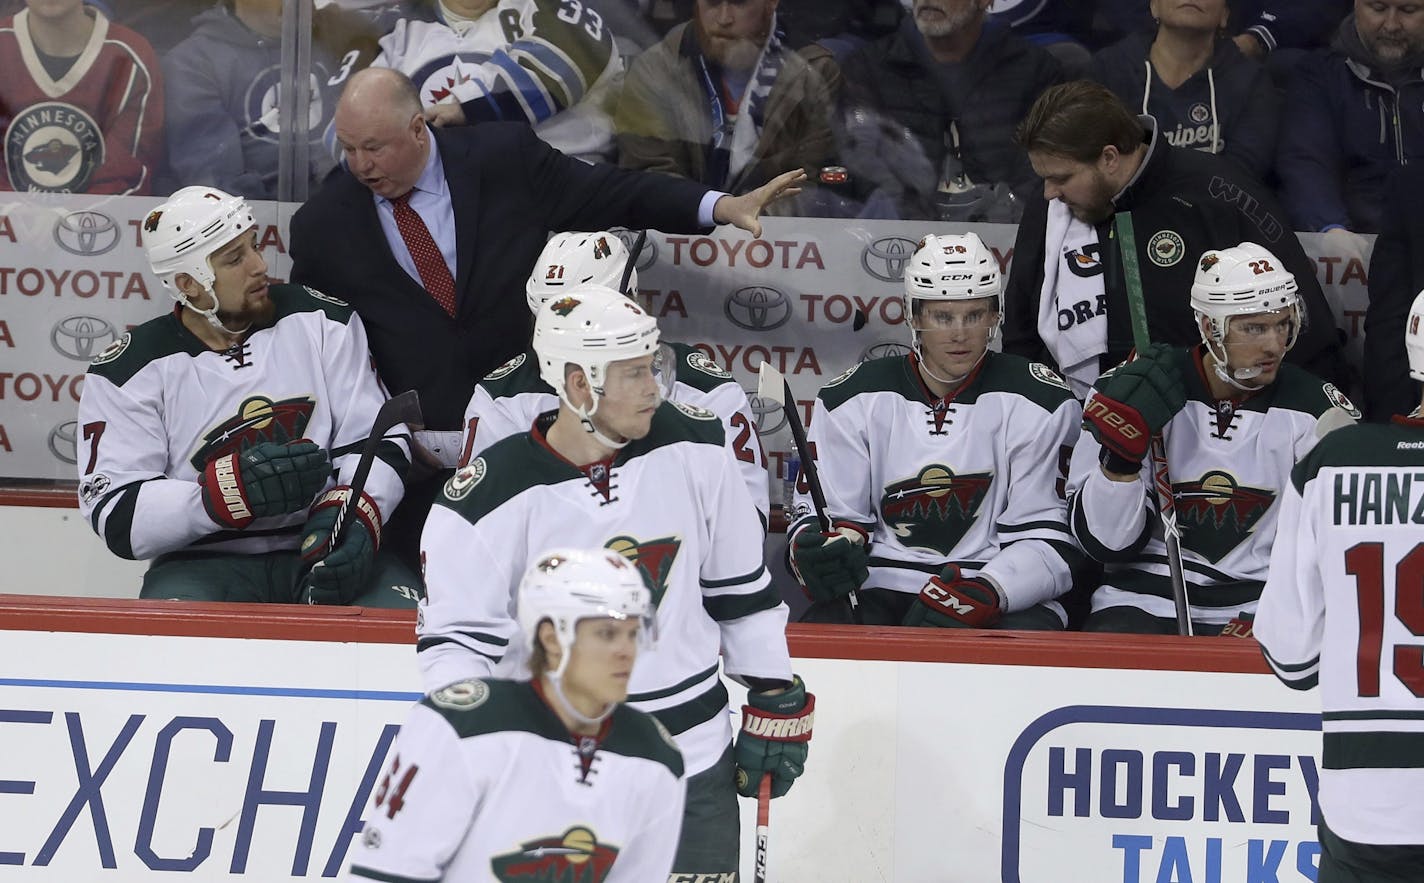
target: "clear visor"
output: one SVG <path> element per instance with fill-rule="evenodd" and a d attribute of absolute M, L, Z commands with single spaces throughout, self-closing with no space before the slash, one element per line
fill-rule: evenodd
<path fill-rule="evenodd" d="M 1000 321 L 997 298 L 986 297 L 966 300 L 936 300 L 912 298 L 910 324 L 915 331 L 975 331 L 991 329 Z"/>

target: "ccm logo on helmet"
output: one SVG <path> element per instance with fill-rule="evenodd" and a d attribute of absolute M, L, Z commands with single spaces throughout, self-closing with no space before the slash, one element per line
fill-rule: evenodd
<path fill-rule="evenodd" d="M 1123 417 L 1095 399 L 1090 399 L 1085 406 L 1085 414 L 1091 414 L 1115 430 L 1124 438 L 1135 439 L 1141 437 L 1141 431 L 1125 421 Z"/>

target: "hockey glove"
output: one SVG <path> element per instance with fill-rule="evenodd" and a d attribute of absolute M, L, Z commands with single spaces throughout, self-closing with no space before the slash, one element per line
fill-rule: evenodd
<path fill-rule="evenodd" d="M 824 533 L 811 529 L 802 530 L 794 536 L 790 552 L 792 567 L 807 596 L 814 602 L 832 601 L 844 597 L 859 588 L 868 577 L 866 536 L 860 528 L 846 523 L 835 523 L 833 533 Z"/>
<path fill-rule="evenodd" d="M 205 508 L 214 522 L 231 529 L 243 529 L 257 518 L 298 512 L 307 507 L 331 476 L 331 467 L 327 452 L 311 441 L 301 440 L 290 444 L 263 442 L 241 451 L 221 455 L 209 461 L 198 479 Z"/>
<path fill-rule="evenodd" d="M 350 490 L 346 487 L 336 487 L 322 495 L 312 510 L 304 529 L 301 552 L 305 576 L 298 601 L 311 604 L 349 605 L 365 586 L 369 578 L 381 534 L 380 510 L 369 496 L 363 493 L 351 515 L 337 546 L 331 549 L 332 529 L 338 513 Z"/>
<path fill-rule="evenodd" d="M 1254 613 L 1244 611 L 1239 613 L 1225 626 L 1220 634 L 1222 637 L 1253 638 Z"/>
<path fill-rule="evenodd" d="M 800 677 L 793 675 L 793 685 L 775 696 L 760 692 L 748 692 L 748 704 L 742 707 L 742 726 L 735 743 L 736 781 L 738 793 L 745 797 L 756 797 L 764 774 L 770 773 L 773 777 L 771 796 L 776 799 L 788 792 L 794 780 L 803 772 L 812 733 L 815 697 L 807 692 Z"/>
<path fill-rule="evenodd" d="M 1134 358 L 1102 377 L 1084 407 L 1084 425 L 1104 448 L 1103 465 L 1110 471 L 1122 474 L 1139 472 L 1153 434 L 1161 431 L 1185 405 L 1185 392 L 1173 349 L 1165 344 L 1152 344 Z"/>
<path fill-rule="evenodd" d="M 1002 616 L 1001 601 L 998 591 L 985 580 L 978 578 L 962 578 L 958 565 L 950 564 L 945 566 L 939 575 L 931 578 L 921 590 L 916 603 L 911 606 L 903 623 L 907 626 L 926 626 L 960 628 L 991 628 Z"/>

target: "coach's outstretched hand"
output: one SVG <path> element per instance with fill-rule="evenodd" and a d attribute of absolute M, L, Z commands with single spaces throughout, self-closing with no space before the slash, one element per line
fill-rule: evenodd
<path fill-rule="evenodd" d="M 807 693 L 800 677 L 793 674 L 793 685 L 776 694 L 752 691 L 748 693 L 748 704 L 742 707 L 742 726 L 735 743 L 736 783 L 739 794 L 745 797 L 756 797 L 763 774 L 772 774 L 772 798 L 780 797 L 789 791 L 793 781 L 803 773 L 813 728 L 815 696 Z"/>
<path fill-rule="evenodd" d="M 262 442 L 244 450 L 213 457 L 198 477 L 205 509 L 215 522 L 231 529 L 245 529 L 254 519 L 297 512 L 307 507 L 331 476 L 331 467 L 327 452 L 311 441 L 301 440 L 288 444 Z"/>
<path fill-rule="evenodd" d="M 739 196 L 725 196 L 718 199 L 713 210 L 714 221 L 719 224 L 730 224 L 751 233 L 754 237 L 760 237 L 762 230 L 759 217 L 765 206 L 781 199 L 795 196 L 801 192 L 801 185 L 807 178 L 804 170 L 797 169 L 783 173 L 755 190 Z"/>
<path fill-rule="evenodd" d="M 371 498 L 362 493 L 336 546 L 332 549 L 332 530 L 339 511 L 349 493 L 349 488 L 339 487 L 325 493 L 312 509 L 303 531 L 301 554 L 306 575 L 298 589 L 298 602 L 311 604 L 348 605 L 359 595 L 369 579 L 380 540 L 381 522 L 379 511 Z"/>

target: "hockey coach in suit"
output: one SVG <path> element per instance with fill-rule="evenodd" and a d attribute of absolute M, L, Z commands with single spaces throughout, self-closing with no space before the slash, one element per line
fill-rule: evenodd
<path fill-rule="evenodd" d="M 388 68 L 369 68 L 351 77 L 332 120 L 344 164 L 294 216 L 291 223 L 292 281 L 341 294 L 363 318 L 378 371 L 391 393 L 419 391 L 426 425 L 416 436 L 413 454 L 430 467 L 452 467 L 457 459 L 463 410 L 478 379 L 523 350 L 533 332 L 523 286 L 550 232 L 624 227 L 695 233 L 726 222 L 760 235 L 759 213 L 767 202 L 796 193 L 804 173 L 790 172 L 743 196 L 732 197 L 674 177 L 583 163 L 549 148 L 522 123 L 486 123 L 478 126 L 432 129 L 427 125 L 416 88 L 406 76 Z M 424 516 L 444 475 L 414 480 L 388 534 L 398 550 L 413 558 Z"/>

